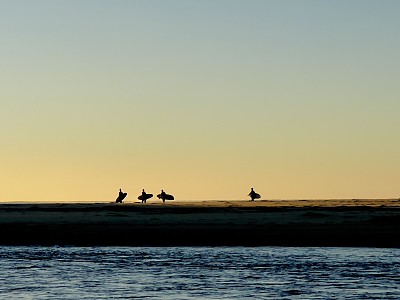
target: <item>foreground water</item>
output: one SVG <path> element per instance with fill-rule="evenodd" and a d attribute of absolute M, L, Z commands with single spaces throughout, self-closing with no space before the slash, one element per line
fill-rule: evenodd
<path fill-rule="evenodd" d="M 79 248 L 75 247 L 0 247 L 0 299 L 129 299 L 134 298 L 161 299 L 241 299 L 245 298 L 268 299 L 400 299 L 400 249 L 346 248 L 301 248 L 279 247 L 246 248 L 238 247 L 193 248 L 187 247 L 155 248 L 129 248 L 107 247 Z"/>

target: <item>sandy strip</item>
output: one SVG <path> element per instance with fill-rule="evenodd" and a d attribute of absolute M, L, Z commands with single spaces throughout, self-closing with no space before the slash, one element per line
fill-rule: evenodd
<path fill-rule="evenodd" d="M 47 204 L 0 204 L 0 244 L 7 245 L 70 245 L 87 246 L 100 245 L 149 246 L 201 245 L 214 246 L 227 245 L 248 246 L 359 246 L 382 247 L 400 247 L 400 199 L 332 199 L 330 200 L 269 200 L 252 202 L 248 201 L 199 201 L 193 202 L 173 201 L 163 204 L 154 199 L 147 204 L 131 203 L 117 204 L 113 203 Z"/>

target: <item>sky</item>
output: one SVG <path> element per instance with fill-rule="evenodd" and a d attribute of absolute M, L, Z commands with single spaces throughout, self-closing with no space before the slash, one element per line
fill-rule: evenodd
<path fill-rule="evenodd" d="M 120 188 L 128 193 L 127 202 L 135 200 L 143 188 L 149 193 L 157 194 L 163 189 L 179 200 L 226 200 L 247 199 L 251 186 L 265 199 L 396 198 L 400 197 L 399 175 L 400 165 L 400 30 L 400 0 L 283 1 L 187 0 L 151 1 L 0 0 L 0 201 L 114 201 Z"/>

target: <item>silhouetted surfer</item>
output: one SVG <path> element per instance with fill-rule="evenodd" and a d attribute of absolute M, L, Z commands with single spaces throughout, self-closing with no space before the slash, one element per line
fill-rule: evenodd
<path fill-rule="evenodd" d="M 121 187 L 119 190 L 119 194 L 116 200 L 116 203 L 123 203 L 123 199 L 127 196 L 127 193 L 122 192 Z"/>
<path fill-rule="evenodd" d="M 153 198 L 153 194 L 147 194 L 143 188 L 142 193 L 142 194 L 137 198 L 143 202 L 141 203 L 146 203 L 147 199 L 151 198 L 152 196 Z"/>
<path fill-rule="evenodd" d="M 146 193 L 144 189 L 142 189 L 142 203 L 146 203 L 147 198 L 146 197 Z"/>
<path fill-rule="evenodd" d="M 251 198 L 251 201 L 255 201 L 253 200 L 258 199 L 261 197 L 260 194 L 256 193 L 252 187 L 251 190 L 251 191 L 248 196 L 252 197 Z"/>
<path fill-rule="evenodd" d="M 160 199 L 165 203 L 165 200 L 174 200 L 174 196 L 172 195 L 170 195 L 166 193 L 162 190 L 161 189 L 161 193 L 156 196 Z"/>
<path fill-rule="evenodd" d="M 159 198 L 161 198 L 164 203 L 166 198 L 166 193 L 162 190 L 161 189 L 161 193 Z"/>

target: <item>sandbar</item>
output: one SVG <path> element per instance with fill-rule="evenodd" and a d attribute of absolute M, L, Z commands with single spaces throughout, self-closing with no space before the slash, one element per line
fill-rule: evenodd
<path fill-rule="evenodd" d="M 344 199 L 306 200 L 265 200 L 257 201 L 237 200 L 191 201 L 168 201 L 164 204 L 154 199 L 145 204 L 137 202 L 128 202 L 121 204 L 101 202 L 97 203 L 0 203 L 0 245 L 121 246 L 288 246 L 371 247 L 400 247 L 400 199 Z"/>

